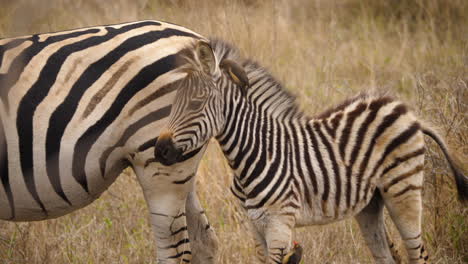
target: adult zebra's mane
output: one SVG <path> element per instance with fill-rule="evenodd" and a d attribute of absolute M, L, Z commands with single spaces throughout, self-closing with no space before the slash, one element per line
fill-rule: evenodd
<path fill-rule="evenodd" d="M 243 67 L 248 76 L 250 84 L 248 91 L 247 99 L 253 102 L 255 98 L 266 92 L 277 98 L 266 106 L 266 110 L 275 116 L 279 116 L 284 113 L 288 113 L 289 116 L 297 115 L 302 117 L 302 112 L 298 107 L 295 96 L 290 93 L 267 69 L 255 61 L 250 59 L 246 59 L 241 56 L 239 50 L 231 44 L 219 39 L 210 39 L 210 42 L 219 61 L 226 59 L 233 60 Z M 262 89 L 264 91 L 259 91 L 258 89 Z M 253 97 L 252 94 L 256 94 Z"/>

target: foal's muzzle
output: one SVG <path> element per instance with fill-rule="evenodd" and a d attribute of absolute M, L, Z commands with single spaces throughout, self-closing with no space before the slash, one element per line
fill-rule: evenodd
<path fill-rule="evenodd" d="M 168 166 L 172 165 L 176 163 L 181 159 L 182 155 L 182 150 L 177 148 L 172 140 L 172 137 L 168 136 L 161 135 L 158 139 L 155 145 L 155 160 L 166 166 Z"/>

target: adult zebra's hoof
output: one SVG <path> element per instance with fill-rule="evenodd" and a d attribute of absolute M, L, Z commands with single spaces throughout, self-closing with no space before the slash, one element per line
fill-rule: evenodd
<path fill-rule="evenodd" d="M 296 242 L 294 240 L 294 245 L 292 249 L 283 259 L 282 264 L 299 264 L 301 260 L 303 252 L 303 250 L 301 246 Z"/>

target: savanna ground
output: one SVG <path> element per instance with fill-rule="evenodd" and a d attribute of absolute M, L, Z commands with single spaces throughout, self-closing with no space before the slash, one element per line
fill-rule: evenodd
<path fill-rule="evenodd" d="M 295 94 L 306 112 L 312 115 L 360 91 L 381 89 L 390 91 L 407 101 L 421 117 L 437 125 L 466 168 L 468 149 L 468 0 L 325 0 L 271 1 L 241 0 L 223 1 L 141 0 L 137 1 L 59 0 L 48 1 L 0 0 L 0 37 L 5 37 L 151 18 L 176 23 L 190 28 L 206 36 L 217 36 L 236 43 L 245 55 L 254 58 L 267 67 Z M 155 251 L 145 203 L 140 189 L 132 172 L 126 170 L 104 195 L 91 205 L 77 212 L 55 220 L 31 223 L 16 223 L 0 222 L 0 263 L 151 263 L 155 258 Z M 437 147 L 428 140 L 430 148 L 425 171 L 423 236 L 433 263 L 468 263 L 468 210 L 457 201 L 454 183 L 444 159 Z M 200 166 L 198 176 L 198 194 L 220 239 L 220 253 L 218 263 L 253 263 L 253 241 L 247 229 L 246 220 L 228 189 L 231 179 L 230 172 L 216 144 L 212 143 Z M 297 239 L 305 249 L 304 263 L 373 263 L 354 219 L 330 225 L 297 229 Z M 399 238 L 390 221 L 387 221 L 394 238 Z"/>

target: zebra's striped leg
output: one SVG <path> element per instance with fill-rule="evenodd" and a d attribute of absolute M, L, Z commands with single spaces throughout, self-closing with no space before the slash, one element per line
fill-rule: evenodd
<path fill-rule="evenodd" d="M 423 171 L 407 176 L 405 181 L 392 181 L 384 187 L 382 194 L 384 201 L 389 213 L 397 228 L 404 242 L 409 258 L 409 263 L 413 264 L 422 263 L 428 264 L 428 255 L 425 251 L 421 235 L 422 201 L 421 187 L 423 176 Z"/>
<path fill-rule="evenodd" d="M 264 263 L 267 261 L 267 257 L 268 253 L 267 243 L 264 237 L 258 230 L 255 225 L 253 225 L 250 221 L 252 232 L 253 230 L 255 241 L 255 252 L 256 258 L 258 263 Z"/>
<path fill-rule="evenodd" d="M 355 216 L 367 245 L 371 252 L 376 263 L 389 264 L 395 263 L 395 261 L 390 250 L 387 239 L 388 239 L 384 221 L 383 208 L 383 200 L 378 190 L 377 190 L 370 202 L 359 214 Z"/>
<path fill-rule="evenodd" d="M 173 184 L 175 179 L 187 177 L 181 168 L 169 167 L 161 167 L 154 165 L 151 169 L 147 168 L 144 170 L 135 169 L 147 203 L 150 214 L 150 219 L 153 229 L 157 247 L 157 263 L 164 264 L 189 263 L 191 260 L 191 254 L 187 230 L 185 212 L 185 205 L 188 194 L 192 188 L 191 181 L 183 184 Z"/>
<path fill-rule="evenodd" d="M 268 252 L 267 259 L 269 260 L 265 263 L 277 263 L 281 264 L 285 255 L 289 252 L 291 248 L 292 234 L 292 230 L 295 225 L 294 217 L 289 215 L 283 215 L 281 216 L 271 216 L 267 219 L 267 223 L 265 229 L 265 239 L 267 244 Z"/>
<path fill-rule="evenodd" d="M 386 237 L 387 243 L 390 247 L 391 254 L 395 263 L 403 263 L 401 255 L 399 253 L 395 244 L 392 240 L 388 232 L 388 230 L 384 230 L 386 231 Z"/>
<path fill-rule="evenodd" d="M 190 263 L 192 256 L 187 229 L 185 207 L 188 196 L 194 189 L 194 179 L 198 168 L 199 162 L 206 148 L 206 145 L 197 154 L 170 166 L 165 166 L 159 162 L 156 162 L 154 158 L 144 153 L 140 156 L 136 156 L 133 167 L 143 191 L 150 213 L 154 233 L 157 244 L 157 253 L 158 263 L 163 264 Z M 196 209 L 199 205 L 194 205 L 193 200 L 189 200 L 189 207 L 195 206 Z"/>
<path fill-rule="evenodd" d="M 186 215 L 188 231 L 192 253 L 192 263 L 197 264 L 214 264 L 216 261 L 218 246 L 218 239 L 213 228 L 210 225 L 203 209 L 194 190 L 192 190 L 187 197 L 186 206 Z"/>
<path fill-rule="evenodd" d="M 256 258 L 258 263 L 266 263 L 267 251 L 264 245 L 257 239 L 255 239 L 255 252 Z"/>
<path fill-rule="evenodd" d="M 169 194 L 161 195 L 148 195 L 147 201 L 151 216 L 151 222 L 155 236 L 157 248 L 157 259 L 159 264 L 191 263 L 191 253 L 187 230 L 185 211 L 185 199 L 180 199 L 180 193 L 173 195 Z"/>

